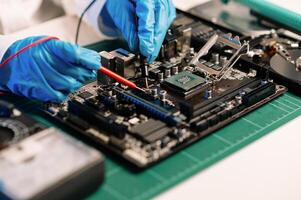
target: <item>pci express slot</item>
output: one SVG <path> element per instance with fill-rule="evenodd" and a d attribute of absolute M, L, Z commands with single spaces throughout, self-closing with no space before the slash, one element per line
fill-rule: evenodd
<path fill-rule="evenodd" d="M 142 109 L 150 115 L 155 118 L 165 122 L 170 125 L 174 126 L 178 126 L 182 123 L 182 119 L 179 117 L 173 115 L 173 113 L 157 105 L 139 97 L 136 95 L 117 87 L 113 89 L 119 97 L 120 96 L 123 100 L 131 103 Z"/>
<path fill-rule="evenodd" d="M 68 104 L 68 111 L 74 115 L 84 119 L 89 123 L 94 126 L 98 127 L 101 130 L 103 130 L 119 138 L 123 138 L 124 137 L 127 130 L 127 127 L 121 124 L 116 123 L 113 115 L 107 117 L 102 113 L 94 108 L 82 103 L 75 99 L 71 100 Z"/>

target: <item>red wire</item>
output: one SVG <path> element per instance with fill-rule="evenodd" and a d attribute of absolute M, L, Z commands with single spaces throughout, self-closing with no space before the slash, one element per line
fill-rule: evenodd
<path fill-rule="evenodd" d="M 12 55 L 10 56 L 6 59 L 0 64 L 0 68 L 4 67 L 7 64 L 13 59 L 25 51 L 37 45 L 45 42 L 51 40 L 58 40 L 58 38 L 57 37 L 49 36 L 44 38 L 43 38 L 36 41 L 24 47 Z M 6 94 L 0 91 L 0 96 L 2 96 Z"/>
<path fill-rule="evenodd" d="M 112 71 L 104 67 L 101 67 L 99 70 L 99 71 L 113 79 L 120 83 L 129 87 L 133 89 L 137 89 L 137 85 L 134 83 L 128 80 Z"/>

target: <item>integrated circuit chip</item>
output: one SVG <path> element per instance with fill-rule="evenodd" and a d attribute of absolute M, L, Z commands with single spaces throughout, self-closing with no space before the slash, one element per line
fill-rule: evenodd
<path fill-rule="evenodd" d="M 204 83 L 205 83 L 205 79 L 201 77 L 186 71 L 184 71 L 167 79 L 166 78 L 164 82 L 170 86 L 175 87 L 182 90 L 187 91 L 188 91 Z"/>
<path fill-rule="evenodd" d="M 78 95 L 78 96 L 84 99 L 87 99 L 93 96 L 94 95 L 89 92 L 85 91 L 81 93 Z"/>
<path fill-rule="evenodd" d="M 152 119 L 149 120 L 141 124 L 135 126 L 129 130 L 129 132 L 139 137 L 145 141 L 150 143 L 162 138 L 168 134 L 171 130 L 170 128 L 166 126 L 166 124 L 160 121 Z"/>

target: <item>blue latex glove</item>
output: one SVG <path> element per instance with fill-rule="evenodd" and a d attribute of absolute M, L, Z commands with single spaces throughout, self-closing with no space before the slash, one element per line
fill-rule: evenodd
<path fill-rule="evenodd" d="M 110 26 L 113 30 L 114 25 L 119 29 L 126 40 L 131 50 L 135 52 L 139 52 L 146 57 L 148 62 L 150 63 L 154 61 L 158 55 L 167 31 L 176 15 L 176 12 L 171 0 L 107 0 L 104 8 L 101 14 L 103 18 L 103 22 L 106 26 Z"/>
<path fill-rule="evenodd" d="M 62 102 L 70 92 L 73 92 L 80 88 L 85 81 L 95 78 L 96 74 L 95 70 L 99 69 L 100 61 L 100 57 L 98 53 L 69 43 L 58 40 L 50 40 L 43 43 L 36 45 L 14 58 L 2 68 L 0 68 L 0 73 L 1 77 L 0 82 L 0 90 L 9 91 L 15 94 L 38 100 L 54 102 Z M 5 54 L 2 60 L 3 61 L 11 55 L 18 51 L 22 48 L 44 37 L 31 37 L 17 41 L 11 45 Z"/>

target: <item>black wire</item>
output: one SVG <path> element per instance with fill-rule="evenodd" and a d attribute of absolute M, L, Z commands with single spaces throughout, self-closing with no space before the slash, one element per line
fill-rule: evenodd
<path fill-rule="evenodd" d="M 97 0 L 92 0 L 91 2 L 85 9 L 82 13 L 79 19 L 76 31 L 75 42 L 75 44 L 79 44 L 78 43 L 80 28 L 83 18 L 85 14 L 92 6 Z"/>

